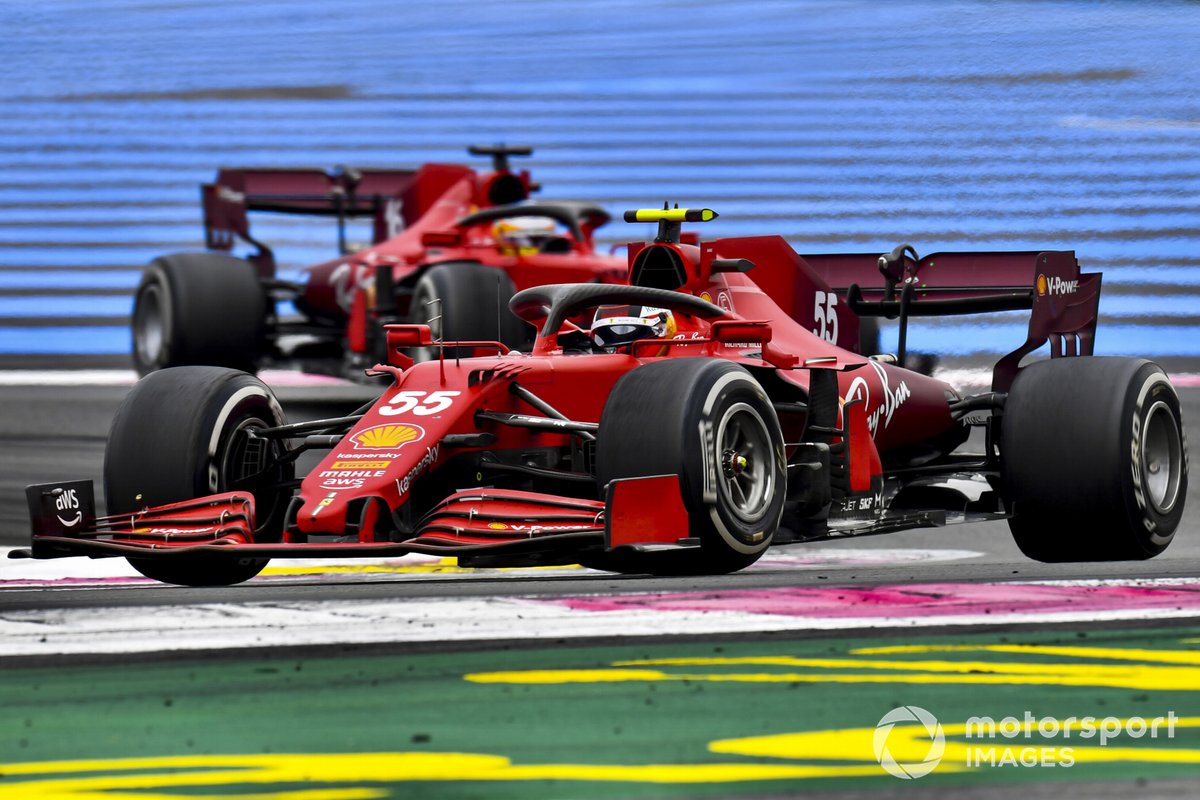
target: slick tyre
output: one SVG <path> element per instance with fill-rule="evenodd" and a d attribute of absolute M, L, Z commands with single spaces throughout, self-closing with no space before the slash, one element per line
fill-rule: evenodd
<path fill-rule="evenodd" d="M 157 258 L 145 269 L 136 293 L 132 321 L 133 353 L 134 366 L 140 375 L 169 367 L 189 365 L 223 366 L 253 372 L 264 347 L 268 299 L 253 265 L 242 259 L 216 253 L 180 253 Z"/>
<path fill-rule="evenodd" d="M 502 270 L 483 266 L 476 262 L 450 262 L 429 267 L 414 286 L 409 315 L 410 322 L 429 324 L 435 341 L 494 341 L 498 340 L 513 349 L 524 349 L 532 339 L 533 328 L 509 312 L 508 302 L 515 292 L 512 281 Z M 438 348 L 424 348 L 411 353 L 418 360 L 429 360 L 438 357 Z M 446 357 L 471 355 L 454 348 L 446 349 Z"/>
<path fill-rule="evenodd" d="M 678 473 L 682 497 L 690 518 L 690 536 L 699 540 L 700 548 L 671 551 L 598 554 L 585 565 L 614 571 L 659 574 L 718 574 L 736 571 L 754 563 L 770 545 L 780 520 L 786 488 L 786 467 L 783 438 L 773 406 L 758 382 L 740 365 L 708 358 L 685 358 L 648 363 L 626 374 L 616 383 L 605 405 L 599 426 L 596 462 L 597 478 L 601 491 L 613 479 Z"/>
<path fill-rule="evenodd" d="M 281 538 L 284 513 L 291 491 L 281 486 L 294 476 L 292 463 L 276 463 L 283 446 L 275 440 L 250 439 L 248 431 L 285 424 L 284 414 L 270 389 L 252 375 L 219 367 L 181 367 L 157 371 L 138 382 L 120 405 L 113 420 L 104 461 L 104 483 L 108 514 L 130 513 L 146 507 L 231 491 L 248 491 L 255 497 L 255 543 L 274 542 Z M 154 558 L 129 558 L 129 562 L 142 574 L 163 582 L 189 586 L 213 586 L 239 583 L 257 575 L 267 563 L 266 559 L 239 558 L 217 554 L 180 555 Z"/>
<path fill-rule="evenodd" d="M 1013 513 L 1009 524 L 1017 546 L 1025 555 L 1043 562 L 1073 562 L 1150 559 L 1169 546 L 1182 515 L 1187 488 L 1187 456 L 1178 396 L 1160 366 L 1146 360 L 1125 358 L 1076 357 L 1037 362 L 1021 370 L 1009 392 L 1001 425 L 1002 492 Z"/>

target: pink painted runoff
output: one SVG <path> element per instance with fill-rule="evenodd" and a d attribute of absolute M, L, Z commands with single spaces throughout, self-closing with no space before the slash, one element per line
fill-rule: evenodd
<path fill-rule="evenodd" d="M 1200 609 L 1200 582 L 1174 585 L 1058 585 L 1019 583 L 989 583 L 967 584 L 940 583 L 859 587 L 784 588 L 753 590 L 568 597 L 542 601 L 587 611 L 649 610 L 703 612 L 732 612 L 799 617 L 853 618 L 890 616 L 905 617 L 926 617 L 1013 613 L 1089 612 L 1136 608 Z"/>

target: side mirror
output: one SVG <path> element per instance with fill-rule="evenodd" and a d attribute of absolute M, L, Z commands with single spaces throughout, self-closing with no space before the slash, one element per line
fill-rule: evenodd
<path fill-rule="evenodd" d="M 388 349 L 416 347 L 426 347 L 434 344 L 431 329 L 428 324 L 390 324 L 384 326 L 386 333 Z"/>
<path fill-rule="evenodd" d="M 457 230 L 431 230 L 422 234 L 421 241 L 422 245 L 427 248 L 448 248 L 461 246 L 463 242 L 462 232 Z"/>
<path fill-rule="evenodd" d="M 715 340 L 724 344 L 735 343 L 747 343 L 764 344 L 770 341 L 772 337 L 772 333 L 769 323 L 765 321 L 721 320 L 713 323 L 711 327 L 711 337 Z"/>
<path fill-rule="evenodd" d="M 384 326 L 386 337 L 388 363 L 406 370 L 413 365 L 414 360 L 400 351 L 405 348 L 430 346 L 433 342 L 432 332 L 428 324 L 389 324 Z"/>

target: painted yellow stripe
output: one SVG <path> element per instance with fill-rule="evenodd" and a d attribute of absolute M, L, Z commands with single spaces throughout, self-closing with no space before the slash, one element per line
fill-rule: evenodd
<path fill-rule="evenodd" d="M 1063 656 L 1075 658 L 1178 664 L 1200 666 L 1200 650 L 1163 650 L 1143 648 L 1113 648 L 1070 646 L 1025 645 L 899 645 L 873 648 L 860 648 L 850 651 L 857 655 L 910 654 L 941 652 L 990 652 L 1012 654 Z M 1183 643 L 1200 643 L 1200 640 L 1183 640 Z"/>
<path fill-rule="evenodd" d="M 276 567 L 270 566 L 263 570 L 262 575 L 289 576 L 328 574 L 483 574 L 483 569 L 458 567 L 456 558 L 447 558 L 434 562 L 407 564 L 338 564 L 323 565 L 318 562 L 309 565 Z M 485 571 L 516 572 L 531 572 L 547 570 L 584 569 L 577 565 L 559 565 L 551 566 L 493 568 Z"/>
<path fill-rule="evenodd" d="M 643 681 L 695 681 L 719 683 L 893 683 L 918 684 L 1091 686 L 1123 689 L 1200 691 L 1200 662 L 1187 651 L 1122 650 L 1115 648 L 995 646 L 963 649 L 1047 656 L 1066 656 L 1093 661 L 1072 662 L 962 660 L 842 658 L 803 658 L 794 656 L 676 658 L 617 661 L 608 669 L 568 670 L 540 670 L 476 673 L 465 676 L 466 680 L 482 683 L 541 684 Z M 671 668 L 719 667 L 728 671 L 667 671 Z M 957 650 L 956 646 L 929 646 L 928 650 Z M 903 652 L 923 652 L 925 648 L 901 648 Z M 763 668 L 782 667 L 788 671 L 767 671 Z M 1098 660 L 1121 661 L 1126 663 L 1094 663 Z M 896 648 L 876 648 L 893 652 Z"/>

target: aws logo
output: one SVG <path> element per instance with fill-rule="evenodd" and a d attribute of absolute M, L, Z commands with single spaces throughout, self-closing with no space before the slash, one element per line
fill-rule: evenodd
<path fill-rule="evenodd" d="M 64 489 L 55 499 L 54 504 L 58 512 L 57 519 L 64 527 L 73 527 L 82 521 L 82 513 L 76 489 Z M 65 519 L 62 514 L 70 515 L 73 510 L 75 514 Z"/>
<path fill-rule="evenodd" d="M 404 424 L 387 424 L 376 426 L 362 430 L 349 437 L 355 448 L 371 450 L 378 449 L 392 449 L 399 448 L 408 443 L 422 440 L 426 433 L 420 426 Z"/>

